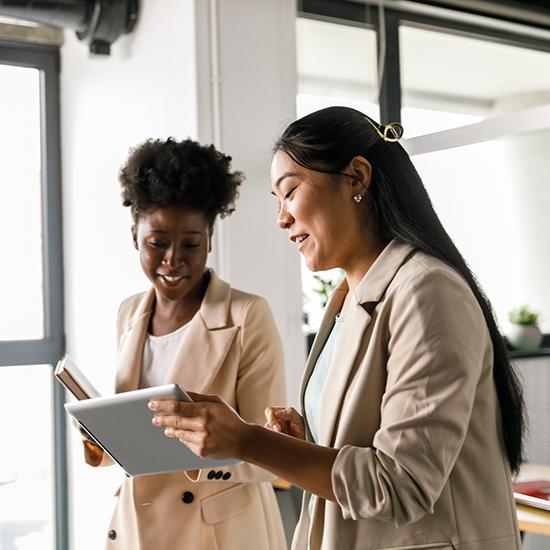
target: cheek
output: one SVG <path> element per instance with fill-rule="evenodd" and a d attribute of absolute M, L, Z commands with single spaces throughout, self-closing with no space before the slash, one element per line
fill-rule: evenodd
<path fill-rule="evenodd" d="M 141 263 L 144 268 L 148 268 L 154 267 L 161 263 L 162 259 L 162 253 L 157 252 L 146 249 L 141 249 L 140 254 L 140 259 Z"/>

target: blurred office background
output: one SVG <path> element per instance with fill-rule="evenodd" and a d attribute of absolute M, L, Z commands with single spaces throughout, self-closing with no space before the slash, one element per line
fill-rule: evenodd
<path fill-rule="evenodd" d="M 217 226 L 210 265 L 234 285 L 268 298 L 285 345 L 289 403 L 297 406 L 299 383 L 307 352 L 307 335 L 315 332 L 322 310 L 321 281 L 308 272 L 288 239 L 276 226 L 276 205 L 270 194 L 269 166 L 272 144 L 285 125 L 297 117 L 329 105 L 352 105 L 382 122 L 401 121 L 405 130 L 403 145 L 409 150 L 441 218 L 492 301 L 503 335 L 509 330 L 507 313 L 523 303 L 540 312 L 541 331 L 550 334 L 550 7 L 530 1 L 190 0 L 118 0 L 120 11 L 102 15 L 119 19 L 119 33 L 107 34 L 88 20 L 101 1 L 81 0 L 66 18 L 44 12 L 31 24 L 33 2 L 0 0 L 0 437 L 0 550 L 101 549 L 122 471 L 116 469 L 94 470 L 84 465 L 79 435 L 65 419 L 63 405 L 66 397 L 52 378 L 52 365 L 67 351 L 102 393 L 113 392 L 115 357 L 115 319 L 120 300 L 147 287 L 131 242 L 129 213 L 120 204 L 117 172 L 131 147 L 150 137 L 189 137 L 218 145 L 247 176 L 235 214 Z M 550 353 L 545 341 L 539 352 L 514 355 L 525 384 L 530 426 L 527 460 L 550 465 Z M 278 495 L 290 533 L 297 511 L 295 493 Z M 534 550 L 550 547 L 550 539 L 527 534 L 523 547 Z M 338 281 L 340 272 L 318 273 L 327 288 Z"/>

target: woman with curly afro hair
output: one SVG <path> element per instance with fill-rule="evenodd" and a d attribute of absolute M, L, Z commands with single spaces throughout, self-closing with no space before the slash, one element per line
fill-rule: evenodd
<path fill-rule="evenodd" d="M 179 142 L 171 138 L 167 140 L 149 140 L 133 149 L 120 172 L 123 205 L 130 208 L 133 220 L 132 235 L 143 271 L 151 283 L 151 289 L 122 301 L 118 316 L 118 338 L 117 393 L 176 382 L 187 391 L 219 395 L 248 422 L 261 423 L 268 404 L 285 402 L 282 346 L 268 304 L 261 298 L 232 288 L 206 266 L 215 220 L 232 214 L 243 174 L 231 170 L 231 157 L 189 139 Z M 126 550 L 231 549 L 279 550 L 286 547 L 281 519 L 271 483 L 275 476 L 256 466 L 240 464 L 213 470 L 201 470 L 126 478 L 117 492 L 117 502 L 108 532 L 106 547 Z M 91 441 L 84 439 L 86 461 L 93 466 L 105 466 L 114 462 Z"/>

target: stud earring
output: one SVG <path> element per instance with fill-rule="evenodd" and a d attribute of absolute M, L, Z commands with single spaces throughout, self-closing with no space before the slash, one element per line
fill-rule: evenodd
<path fill-rule="evenodd" d="M 353 198 L 354 202 L 358 204 L 359 203 L 362 201 L 362 195 L 358 194 L 357 194 L 353 196 Z"/>

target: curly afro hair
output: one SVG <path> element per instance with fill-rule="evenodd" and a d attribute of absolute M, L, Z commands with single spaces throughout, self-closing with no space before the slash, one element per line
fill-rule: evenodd
<path fill-rule="evenodd" d="M 130 207 L 135 222 L 149 208 L 177 205 L 187 206 L 203 212 L 211 227 L 218 215 L 222 218 L 231 214 L 235 208 L 234 204 L 238 196 L 238 188 L 244 179 L 243 173 L 231 170 L 231 157 L 217 151 L 213 145 L 202 145 L 190 139 L 179 142 L 170 137 L 166 140 L 150 139 L 132 149 L 125 164 L 120 170 L 119 179 L 122 189 L 122 205 Z"/>

